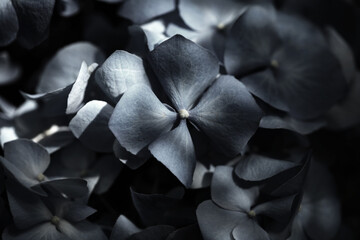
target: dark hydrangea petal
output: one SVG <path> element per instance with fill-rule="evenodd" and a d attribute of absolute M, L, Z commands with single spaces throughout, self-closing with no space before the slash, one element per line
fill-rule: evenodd
<path fill-rule="evenodd" d="M 193 179 L 193 175 L 195 168 L 196 162 L 196 158 L 194 145 L 192 140 L 185 120 L 181 120 L 180 124 L 174 129 L 169 132 L 162 135 L 157 139 L 149 145 L 149 149 L 153 156 L 170 170 L 186 187 L 190 187 Z"/>
<path fill-rule="evenodd" d="M 141 151 L 136 155 L 134 155 L 129 152 L 123 147 L 120 144 L 117 140 L 115 140 L 114 145 L 114 153 L 117 158 L 124 164 L 128 166 L 131 169 L 136 169 L 143 165 L 150 157 L 150 155 L 151 155 L 147 149 L 145 149 Z"/>
<path fill-rule="evenodd" d="M 340 63 L 344 76 L 348 83 L 349 83 L 355 78 L 356 74 L 356 66 L 355 62 L 354 55 L 350 47 L 346 42 L 336 30 L 330 27 L 326 27 L 326 34 L 329 45 L 331 50 L 335 56 L 336 56 Z"/>
<path fill-rule="evenodd" d="M 168 13 L 176 9 L 175 0 L 126 0 L 120 7 L 118 11 L 118 15 L 131 20 L 133 22 L 138 24 L 146 22 L 158 16 Z"/>
<path fill-rule="evenodd" d="M 63 199 L 55 198 L 50 198 L 45 200 L 49 200 L 53 211 L 53 214 L 70 222 L 79 222 L 86 219 L 88 217 L 96 212 L 96 210 L 83 204 L 81 204 L 67 200 Z"/>
<path fill-rule="evenodd" d="M 259 75 L 255 79 L 251 75 L 242 79 L 242 81 L 252 93 L 271 105 L 276 108 L 289 112 L 290 115 L 300 119 L 309 119 L 318 117 L 326 111 L 344 96 L 346 89 L 346 83 L 341 71 L 340 66 L 335 58 L 330 51 L 323 46 L 316 44 L 316 42 L 311 44 L 315 47 L 309 48 L 305 48 L 300 45 L 293 45 L 290 42 L 285 44 L 273 54 L 273 58 L 278 61 L 279 67 L 273 70 L 267 69 L 265 74 Z"/>
<path fill-rule="evenodd" d="M 98 159 L 93 168 L 89 174 L 90 175 L 97 175 L 101 176 L 94 190 L 96 194 L 102 194 L 108 191 L 111 186 L 115 180 L 118 176 L 121 170 L 123 165 L 112 155 L 104 155 Z"/>
<path fill-rule="evenodd" d="M 99 0 L 97 1 L 108 3 L 119 3 L 124 1 L 126 0 Z"/>
<path fill-rule="evenodd" d="M 72 114 L 77 112 L 81 107 L 83 103 L 85 96 L 86 89 L 88 85 L 88 82 L 90 78 L 92 73 L 94 72 L 98 65 L 97 63 L 94 63 L 88 66 L 84 61 L 83 61 L 77 78 L 72 86 L 67 99 L 67 103 L 66 114 Z"/>
<path fill-rule="evenodd" d="M 27 177 L 37 179 L 38 175 L 44 173 L 50 163 L 50 157 L 47 151 L 40 145 L 30 140 L 26 139 L 20 139 L 8 142 L 4 145 L 4 155 L 5 159 L 15 166 L 17 168 L 21 170 Z"/>
<path fill-rule="evenodd" d="M 16 37 L 18 32 L 19 27 L 18 18 L 17 16 L 11 0 L 4 0 L 0 2 L 0 46 L 5 46 L 12 42 Z"/>
<path fill-rule="evenodd" d="M 199 225 L 202 235 L 205 240 L 220 240 L 218 239 L 227 240 L 233 240 L 232 232 L 235 227 L 243 222 L 247 221 L 251 221 L 246 213 L 235 211 L 227 210 L 220 208 L 216 205 L 210 200 L 209 200 L 200 204 L 197 209 L 196 212 Z"/>
<path fill-rule="evenodd" d="M 254 154 L 243 157 L 235 168 L 236 175 L 240 178 L 247 181 L 262 181 L 270 178 L 284 171 L 298 166 L 299 165 L 295 163 L 290 161 L 276 159 L 265 156 Z"/>
<path fill-rule="evenodd" d="M 87 195 L 89 191 L 87 187 L 87 183 L 85 180 L 78 178 L 55 178 L 45 181 L 41 182 L 37 185 L 32 188 L 33 190 L 37 191 L 38 187 L 45 189 L 53 194 L 53 195 L 57 195 L 58 197 L 62 197 L 64 193 L 67 197 L 78 198 L 79 198 L 83 197 Z"/>
<path fill-rule="evenodd" d="M 293 212 L 293 205 L 297 202 L 295 202 L 297 195 L 292 195 L 290 196 L 269 201 L 263 203 L 255 206 L 252 210 L 258 215 L 263 215 L 271 218 L 283 224 L 285 228 L 291 219 Z"/>
<path fill-rule="evenodd" d="M 248 8 L 244 14 L 238 18 L 232 27 L 231 32 L 227 40 L 224 58 L 224 63 L 228 73 L 237 76 L 241 76 L 263 68 L 269 65 L 271 59 L 271 55 L 274 49 L 280 42 L 279 37 L 275 29 L 276 19 L 275 10 L 271 8 L 265 8 L 258 6 L 253 6 Z"/>
<path fill-rule="evenodd" d="M 178 110 L 183 109 L 189 109 L 204 91 L 215 79 L 219 70 L 219 63 L 215 56 L 203 48 L 179 35 L 175 35 L 175 36 L 164 42 L 155 48 L 150 54 L 152 67 L 164 89 L 165 93 L 169 96 L 172 102 Z"/>
<path fill-rule="evenodd" d="M 150 85 L 149 80 L 145 71 L 142 59 L 135 55 L 122 50 L 118 50 L 113 53 L 103 64 L 97 71 L 95 77 L 96 81 L 100 87 L 114 103 L 117 103 L 125 91 L 133 85 L 137 84 L 141 84 Z"/>
<path fill-rule="evenodd" d="M 10 228 L 5 229 L 2 235 L 3 239 L 4 240 L 25 240 L 23 239 L 32 240 L 37 240 L 41 239 L 52 240 L 72 240 L 57 230 L 56 226 L 50 223 L 51 222 L 45 222 L 47 223 L 42 223 L 24 231 L 20 231 L 16 229 L 8 229 Z"/>
<path fill-rule="evenodd" d="M 46 206 L 37 195 L 29 191 L 15 182 L 9 181 L 7 183 L 7 191 L 9 202 L 10 210 L 12 214 L 13 218 L 15 224 L 18 229 L 26 229 L 31 227 L 42 222 L 51 220 L 52 214 Z"/>
<path fill-rule="evenodd" d="M 136 233 L 141 231 L 141 229 L 139 228 L 134 224 L 126 217 L 124 215 L 120 215 L 116 221 L 111 234 L 110 240 L 126 240 L 132 235 Z"/>
<path fill-rule="evenodd" d="M 225 209 L 244 212 L 248 212 L 255 202 L 259 194 L 259 190 L 255 187 L 247 189 L 240 188 L 235 182 L 233 178 L 233 168 L 225 166 L 220 166 L 215 169 L 211 184 L 211 196 L 213 201 L 221 207 Z"/>
<path fill-rule="evenodd" d="M 83 107 L 82 107 L 70 122 L 69 126 L 75 137 L 79 139 L 84 145 L 91 149 L 95 151 L 104 152 L 113 152 L 113 143 L 115 139 L 112 133 L 108 128 L 109 121 L 111 116 L 113 112 L 113 107 L 105 102 L 103 101 L 94 100 L 89 102 Z"/>
<path fill-rule="evenodd" d="M 243 84 L 231 76 L 221 76 L 208 90 L 200 100 L 197 106 L 190 111 L 189 119 L 193 122 L 212 140 L 216 147 L 220 149 L 223 154 L 233 157 L 241 152 L 249 140 L 258 128 L 260 120 L 262 116 L 262 112 L 249 92 L 248 92 Z"/>
<path fill-rule="evenodd" d="M 17 1 L 12 1 L 17 14 L 20 28 L 19 27 L 18 38 L 19 42 L 26 48 L 32 48 L 36 46 L 46 39 L 48 34 L 48 29 L 53 12 L 55 0 L 21 0 Z"/>
<path fill-rule="evenodd" d="M 21 67 L 16 64 L 12 61 L 8 53 L 6 52 L 0 52 L 0 74 L 1 72 L 0 79 L 0 86 L 3 85 L 10 84 L 16 81 L 19 77 L 21 73 Z M 2 29 L 1 26 L 0 29 Z M 0 8 L 1 10 L 1 5 Z M 0 15 L 1 17 L 1 12 Z"/>
<path fill-rule="evenodd" d="M 301 162 L 301 166 L 298 167 L 294 170 L 296 170 L 293 174 L 289 179 L 286 179 L 281 182 L 276 181 L 267 185 L 262 191 L 266 192 L 275 197 L 287 196 L 295 194 L 301 192 L 304 186 L 311 162 L 312 157 L 311 153 L 307 153 L 303 158 Z"/>
<path fill-rule="evenodd" d="M 46 137 L 37 142 L 41 145 L 45 147 L 45 148 L 50 154 L 53 153 L 69 144 L 75 140 L 73 133 L 68 129 L 63 128 L 58 131 L 57 131 L 49 136 Z"/>
<path fill-rule="evenodd" d="M 270 236 L 268 234 L 264 229 L 259 226 L 257 222 L 249 218 L 240 223 L 233 229 L 232 233 L 232 237 L 237 240 L 249 239 L 254 240 L 270 240 Z"/>
<path fill-rule="evenodd" d="M 177 117 L 176 113 L 172 112 L 162 104 L 148 86 L 144 85 L 137 85 L 127 90 L 116 106 L 110 119 L 109 126 L 110 129 L 120 143 L 125 149 L 133 154 L 137 154 L 141 150 L 156 139 L 163 133 L 169 131 L 172 127 Z"/>
<path fill-rule="evenodd" d="M 73 240 L 77 239 L 96 240 L 106 240 L 108 239 L 99 226 L 96 225 L 87 221 L 83 221 L 78 223 L 73 224 L 65 220 L 60 220 L 59 226 L 58 227 L 61 233 L 62 233 L 70 239 Z"/>
<path fill-rule="evenodd" d="M 301 120 L 290 117 L 292 116 L 286 115 L 281 116 L 275 115 L 267 115 L 262 118 L 260 122 L 260 126 L 261 128 L 272 129 L 286 129 L 291 130 L 304 135 L 309 134 L 326 126 L 327 122 L 323 119 L 322 118 L 307 120 Z"/>
<path fill-rule="evenodd" d="M 215 0 L 179 0 L 179 11 L 180 15 L 187 25 L 195 30 L 201 31 L 205 28 L 222 28 L 238 17 L 245 10 L 245 6 L 244 1 L 228 0 L 222 1 L 220 5 L 219 2 Z"/>
<path fill-rule="evenodd" d="M 57 4 L 58 4 L 57 9 L 60 16 L 65 17 L 70 17 L 77 14 L 80 11 L 81 5 L 79 1 L 80 0 L 59 0 Z"/>
<path fill-rule="evenodd" d="M 82 62 L 84 61 L 88 64 L 96 63 L 101 64 L 105 58 L 103 53 L 97 47 L 90 43 L 86 42 L 77 42 L 66 46 L 58 51 L 52 59 L 48 63 L 45 67 L 36 90 L 37 93 L 45 93 L 52 92 L 56 90 L 61 89 L 73 83 L 77 79 Z"/>

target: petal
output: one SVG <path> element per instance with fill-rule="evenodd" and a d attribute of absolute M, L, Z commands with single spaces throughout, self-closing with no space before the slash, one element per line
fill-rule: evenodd
<path fill-rule="evenodd" d="M 23 46 L 27 48 L 33 48 L 39 44 L 47 38 L 48 33 L 48 29 L 53 12 L 55 0 L 21 0 L 17 1 L 12 1 L 17 14 L 20 28 L 19 27 L 18 40 Z"/>
<path fill-rule="evenodd" d="M 113 143 L 115 139 L 111 131 L 109 130 L 108 125 L 111 116 L 113 112 L 113 107 L 105 102 L 103 101 L 95 100 L 88 102 L 85 106 L 81 108 L 70 122 L 69 126 L 75 137 L 79 139 L 85 146 L 95 151 L 104 152 L 112 152 L 113 147 Z"/>
<path fill-rule="evenodd" d="M 248 212 L 255 202 L 259 194 L 259 191 L 257 187 L 246 189 L 239 187 L 235 182 L 233 178 L 233 167 L 219 166 L 215 170 L 212 180 L 211 187 L 211 196 L 213 201 L 221 207 L 225 209 L 236 211 Z"/>
<path fill-rule="evenodd" d="M 13 62 L 8 53 L 4 51 L 5 52 L 0 52 L 0 86 L 10 84 L 14 82 L 19 78 L 21 73 L 21 69 L 20 66 Z M 1 5 L 0 7 L 0 17 L 1 15 Z M 0 40 L 0 46 L 1 44 L 1 38 Z M 1 21 L 1 16 L 0 18 L 0 23 Z M 0 25 L 1 26 L 1 22 Z"/>
<path fill-rule="evenodd" d="M 108 191 L 111 186 L 120 173 L 121 170 L 123 165 L 112 155 L 104 155 L 98 159 L 94 165 L 92 171 L 88 174 L 91 175 L 99 175 L 100 177 L 99 181 L 96 186 L 95 189 L 95 193 L 98 194 L 102 194 Z"/>
<path fill-rule="evenodd" d="M 290 161 L 271 158 L 265 156 L 254 154 L 243 157 L 239 162 L 235 169 L 236 175 L 242 179 L 248 181 L 262 181 L 270 178 L 284 171 L 299 165 Z"/>
<path fill-rule="evenodd" d="M 40 173 L 44 173 L 50 163 L 50 157 L 47 151 L 40 145 L 30 140 L 26 139 L 18 139 L 13 141 L 5 143 L 4 148 L 4 156 L 6 160 L 7 160 L 16 167 L 26 174 L 28 177 L 36 179 L 36 178 Z"/>
<path fill-rule="evenodd" d="M 258 6 L 253 6 L 248 8 L 244 14 L 239 17 L 232 27 L 230 34 L 227 40 L 224 58 L 224 63 L 228 73 L 237 76 L 241 76 L 252 72 L 267 66 L 270 61 L 270 57 L 273 50 L 279 43 L 279 38 L 275 29 L 276 19 L 275 10 L 271 8 L 265 8 Z"/>
<path fill-rule="evenodd" d="M 175 230 L 175 227 L 166 225 L 155 225 L 157 226 L 152 226 L 145 229 L 139 232 L 132 235 L 129 239 L 130 240 L 165 240 L 169 234 Z"/>
<path fill-rule="evenodd" d="M 7 228 L 4 232 L 2 236 L 4 240 L 39 240 L 39 239 L 44 240 L 42 239 L 51 240 L 71 240 L 64 235 L 56 229 L 55 225 L 54 225 L 49 222 L 45 223 L 43 223 L 36 226 L 27 230 L 19 232 L 19 231 L 14 229 L 13 231 L 9 230 L 9 228 Z"/>
<path fill-rule="evenodd" d="M 9 44 L 10 43 L 16 38 L 19 27 L 18 19 L 15 10 L 11 1 L 12 0 L 4 0 L 0 2 L 0 46 L 4 46 Z"/>
<path fill-rule="evenodd" d="M 88 82 L 93 72 L 97 68 L 98 64 L 94 63 L 89 66 L 83 61 L 80 69 L 79 74 L 72 87 L 67 99 L 67 103 L 66 114 L 69 114 L 76 113 L 80 108 L 83 103 L 85 96 L 85 92 L 88 85 Z"/>
<path fill-rule="evenodd" d="M 122 50 L 118 50 L 113 53 L 102 65 L 97 71 L 95 77 L 96 81 L 100 87 L 114 103 L 118 102 L 120 98 L 127 89 L 136 84 L 141 84 L 150 85 L 149 80 L 145 71 L 142 59 L 135 55 Z"/>
<path fill-rule="evenodd" d="M 156 17 L 167 13 L 172 11 L 176 8 L 175 4 L 175 0 L 132 0 L 130 1 L 125 1 L 120 7 L 118 11 L 118 15 L 122 17 L 127 18 L 137 24 L 146 22 Z"/>
<path fill-rule="evenodd" d="M 57 4 L 58 4 L 58 6 L 57 8 L 60 16 L 65 17 L 70 17 L 77 14 L 80 10 L 80 5 L 79 0 L 59 0 Z"/>
<path fill-rule="evenodd" d="M 220 149 L 222 153 L 230 157 L 233 157 L 241 152 L 258 127 L 262 114 L 262 112 L 249 92 L 248 92 L 243 84 L 231 76 L 221 76 L 208 90 L 200 100 L 197 106 L 191 110 L 189 119 L 195 123 L 211 140 L 214 144 L 214 146 Z"/>
<path fill-rule="evenodd" d="M 64 193 L 67 197 L 78 198 L 85 196 L 88 194 L 87 182 L 85 180 L 78 178 L 55 178 L 40 183 L 37 185 L 47 190 L 48 191 L 52 192 L 52 194 L 61 197 L 63 197 Z"/>
<path fill-rule="evenodd" d="M 123 147 L 132 154 L 136 154 L 145 147 L 157 138 L 163 133 L 169 131 L 173 125 L 177 117 L 175 113 L 168 110 L 158 99 L 148 86 L 144 85 L 138 85 L 132 87 L 125 93 L 116 106 L 110 119 L 109 126 L 110 129 Z"/>
<path fill-rule="evenodd" d="M 71 224 L 65 220 L 61 220 L 58 228 L 64 235 L 71 239 L 75 240 L 107 240 L 106 236 L 102 231 L 100 227 L 87 221 L 83 221 L 79 223 L 73 224 Z"/>
<path fill-rule="evenodd" d="M 221 28 L 229 23 L 233 20 L 237 18 L 245 10 L 243 1 L 229 0 L 222 1 L 220 5 L 217 0 L 199 0 L 195 1 L 191 0 L 179 0 L 179 11 L 180 15 L 187 25 L 195 30 L 202 31 L 206 28 L 222 26 L 218 28 Z"/>
<path fill-rule="evenodd" d="M 10 208 L 15 224 L 18 229 L 26 229 L 31 227 L 42 222 L 50 220 L 52 216 L 51 212 L 36 194 L 31 192 L 14 182 L 7 181 L 7 190 Z"/>
<path fill-rule="evenodd" d="M 67 200 L 58 198 L 50 198 L 47 200 L 50 200 L 51 204 L 54 208 L 54 214 L 59 217 L 71 222 L 79 222 L 86 219 L 86 218 L 90 216 L 96 212 L 96 210 L 83 204 L 81 204 Z"/>
<path fill-rule="evenodd" d="M 129 168 L 133 170 L 138 168 L 144 164 L 150 157 L 150 153 L 146 148 L 145 151 L 141 151 L 136 155 L 134 155 L 129 152 L 124 148 L 123 148 L 117 140 L 115 140 L 114 145 L 114 153 L 117 158 L 124 164 L 128 166 Z"/>
<path fill-rule="evenodd" d="M 258 223 L 250 219 L 247 220 L 242 222 L 237 225 L 232 232 L 232 237 L 233 235 L 234 240 L 245 240 L 249 239 L 254 240 L 270 240 L 270 238 L 267 232 L 262 228 L 258 225 Z"/>
<path fill-rule="evenodd" d="M 127 218 L 123 215 L 120 215 L 117 220 L 113 228 L 111 235 L 110 240 L 126 240 L 131 236 L 136 233 L 141 231 L 142 230 L 135 225 Z"/>
<path fill-rule="evenodd" d="M 303 120 L 295 119 L 288 115 L 279 116 L 277 115 L 267 115 L 262 118 L 260 122 L 260 127 L 268 129 L 286 129 L 294 131 L 301 134 L 306 135 L 311 133 L 321 128 L 325 127 L 326 123 L 325 119 L 319 118 L 320 119 Z"/>
<path fill-rule="evenodd" d="M 59 50 L 55 55 L 48 63 L 45 67 L 43 72 L 41 75 L 40 80 L 36 89 L 36 93 L 44 93 L 51 92 L 56 90 L 61 89 L 75 82 L 76 78 L 77 79 L 82 62 L 84 61 L 88 64 L 95 63 L 101 64 L 104 60 L 104 56 L 100 49 L 90 43 L 84 42 L 77 42 L 66 46 Z"/>
<path fill-rule="evenodd" d="M 192 183 L 196 162 L 196 158 L 194 146 L 185 120 L 181 120 L 180 124 L 174 129 L 169 132 L 162 135 L 152 143 L 149 145 L 149 149 L 155 158 L 167 167 L 186 187 L 190 187 Z"/>
<path fill-rule="evenodd" d="M 246 213 L 235 211 L 231 211 L 220 208 L 209 200 L 204 202 L 199 205 L 196 211 L 198 221 L 201 232 L 205 240 L 233 240 L 232 232 L 235 227 L 239 224 L 245 221 L 249 218 Z"/>
<path fill-rule="evenodd" d="M 219 70 L 219 64 L 217 58 L 208 51 L 187 39 L 179 35 L 175 35 L 175 36 L 164 42 L 155 48 L 150 54 L 152 67 L 164 89 L 166 94 L 170 97 L 172 103 L 176 106 L 177 110 L 182 109 L 189 109 L 210 84 L 215 80 Z"/>

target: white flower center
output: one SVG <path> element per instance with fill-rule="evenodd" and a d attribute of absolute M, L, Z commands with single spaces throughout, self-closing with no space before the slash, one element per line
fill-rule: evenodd
<path fill-rule="evenodd" d="M 53 225 L 58 226 L 60 222 L 60 218 L 56 216 L 53 216 L 50 221 Z"/>
<path fill-rule="evenodd" d="M 38 173 L 37 179 L 40 183 L 41 182 L 45 180 L 45 176 L 41 173 L 39 175 Z"/>
<path fill-rule="evenodd" d="M 253 218 L 257 215 L 256 214 L 254 210 L 250 210 L 248 213 L 248 216 L 252 218 Z"/>
<path fill-rule="evenodd" d="M 185 109 L 180 109 L 178 112 L 181 119 L 187 119 L 189 116 L 189 112 Z"/>
<path fill-rule="evenodd" d="M 275 68 L 278 68 L 279 66 L 279 64 L 277 60 L 273 59 L 272 61 L 271 59 L 270 65 Z"/>

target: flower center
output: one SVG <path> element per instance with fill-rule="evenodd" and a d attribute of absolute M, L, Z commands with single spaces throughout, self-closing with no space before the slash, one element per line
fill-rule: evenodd
<path fill-rule="evenodd" d="M 221 23 L 220 22 L 217 26 L 218 31 L 219 30 L 223 30 L 225 28 L 225 24 Z"/>
<path fill-rule="evenodd" d="M 252 218 L 256 217 L 256 214 L 254 210 L 250 210 L 248 213 L 248 215 L 251 219 Z"/>
<path fill-rule="evenodd" d="M 189 112 L 185 109 L 180 109 L 178 112 L 181 119 L 187 119 L 189 116 Z"/>
<path fill-rule="evenodd" d="M 50 221 L 51 223 L 52 224 L 56 226 L 58 226 L 60 222 L 60 218 L 56 216 L 53 216 Z"/>
<path fill-rule="evenodd" d="M 39 173 L 37 177 L 36 177 L 39 182 L 41 182 L 45 180 L 45 176 L 41 173 L 40 174 Z"/>
<path fill-rule="evenodd" d="M 277 60 L 273 59 L 272 59 L 270 63 L 270 65 L 274 68 L 278 68 L 279 66 L 279 62 Z"/>

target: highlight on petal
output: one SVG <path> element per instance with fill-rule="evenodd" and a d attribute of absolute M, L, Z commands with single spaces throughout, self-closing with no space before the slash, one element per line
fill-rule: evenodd
<path fill-rule="evenodd" d="M 83 107 L 82 107 L 70 122 L 69 126 L 75 137 L 79 139 L 84 145 L 91 149 L 95 151 L 104 152 L 112 152 L 113 147 L 113 143 L 115 139 L 112 133 L 108 128 L 108 124 L 111 116 L 113 112 L 113 107 L 102 101 L 94 100 L 89 102 Z"/>
<path fill-rule="evenodd" d="M 132 154 L 136 154 L 155 140 L 163 133 L 169 131 L 172 127 L 176 119 L 176 113 L 169 110 L 166 106 L 162 104 L 148 86 L 138 84 L 127 90 L 116 106 L 109 122 L 109 128 L 123 147 Z"/>
<path fill-rule="evenodd" d="M 149 80 L 145 71 L 142 59 L 135 55 L 121 50 L 117 50 L 105 61 L 97 71 L 95 75 L 95 79 L 98 84 L 103 91 L 114 103 L 118 102 L 120 98 L 127 89 L 136 84 L 141 84 L 150 85 Z"/>

